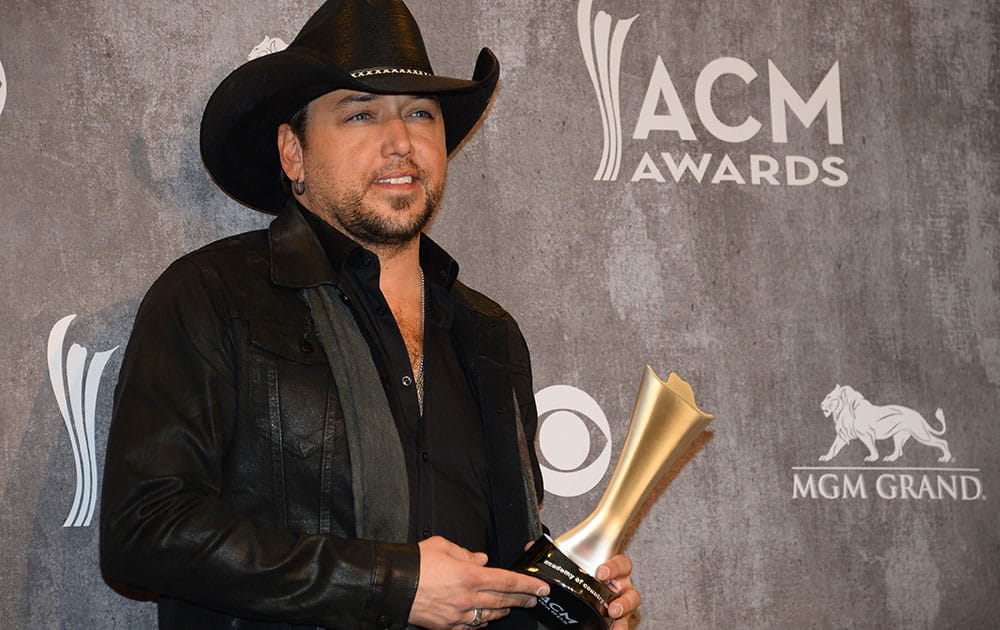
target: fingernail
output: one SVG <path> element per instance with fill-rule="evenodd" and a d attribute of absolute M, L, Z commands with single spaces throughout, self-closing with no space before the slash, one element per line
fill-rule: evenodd
<path fill-rule="evenodd" d="M 604 566 L 600 566 L 597 570 L 596 575 L 597 579 L 604 581 L 610 577 L 610 569 Z"/>
<path fill-rule="evenodd" d="M 550 590 L 548 585 L 544 585 L 540 587 L 539 588 L 535 594 L 538 596 L 546 596 L 549 594 Z"/>
<path fill-rule="evenodd" d="M 618 618 L 623 614 L 624 610 L 622 604 L 612 604 L 610 608 L 609 607 L 609 612 L 613 618 Z"/>

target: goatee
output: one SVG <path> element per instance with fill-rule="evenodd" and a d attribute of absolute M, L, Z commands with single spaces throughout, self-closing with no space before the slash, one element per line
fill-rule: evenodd
<path fill-rule="evenodd" d="M 356 190 L 346 191 L 334 197 L 327 197 L 326 207 L 321 210 L 332 224 L 337 225 L 349 236 L 358 243 L 377 247 L 396 247 L 409 243 L 419 235 L 432 219 L 442 197 L 444 184 L 431 181 L 425 171 L 411 161 L 392 163 L 371 176 L 367 185 Z M 366 196 L 376 181 L 402 169 L 414 172 L 423 192 L 423 201 L 421 206 L 419 190 L 405 194 L 393 193 L 385 196 L 390 212 L 367 201 Z"/>
<path fill-rule="evenodd" d="M 424 188 L 425 200 L 423 205 L 416 214 L 394 221 L 394 217 L 381 216 L 377 210 L 368 206 L 360 195 L 353 195 L 335 210 L 334 214 L 350 237 L 361 243 L 379 246 L 398 246 L 409 242 L 418 236 L 431 220 L 438 206 L 440 198 L 440 190 Z M 417 202 L 416 195 L 407 195 L 392 198 L 390 206 L 394 212 L 405 213 Z"/>

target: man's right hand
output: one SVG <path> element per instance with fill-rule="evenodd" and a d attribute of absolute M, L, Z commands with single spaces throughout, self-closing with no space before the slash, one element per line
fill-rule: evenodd
<path fill-rule="evenodd" d="M 420 571 L 417 592 L 410 612 L 409 623 L 431 629 L 460 628 L 468 627 L 476 616 L 476 609 L 481 609 L 480 625 L 497 620 L 507 615 L 511 607 L 533 607 L 537 602 L 537 596 L 547 595 L 550 589 L 544 581 L 511 571 L 486 567 L 487 557 L 485 553 L 475 553 L 437 536 L 420 542 Z"/>

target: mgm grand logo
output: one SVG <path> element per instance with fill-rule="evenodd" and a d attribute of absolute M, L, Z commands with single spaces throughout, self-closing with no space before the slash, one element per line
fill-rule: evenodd
<path fill-rule="evenodd" d="M 831 462 L 837 458 L 847 460 L 850 455 L 858 455 L 858 444 L 868 451 L 863 460 L 870 463 L 879 461 L 894 465 L 840 466 L 827 465 L 793 467 L 792 499 L 863 499 L 876 498 L 888 500 L 958 500 L 963 501 L 986 500 L 978 468 L 964 468 L 949 466 L 955 461 L 948 443 L 944 438 L 946 430 L 945 413 L 939 408 L 935 411 L 933 424 L 917 411 L 901 405 L 874 405 L 850 385 L 837 385 L 819 405 L 823 416 L 833 421 L 834 437 L 829 449 L 818 457 L 819 462 Z M 924 467 L 895 465 L 899 461 L 905 461 L 904 446 L 907 454 L 921 448 L 936 453 L 938 466 Z M 891 452 L 883 456 L 879 442 L 891 443 Z"/>

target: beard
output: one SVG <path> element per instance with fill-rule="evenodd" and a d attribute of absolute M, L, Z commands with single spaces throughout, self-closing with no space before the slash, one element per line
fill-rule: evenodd
<path fill-rule="evenodd" d="M 418 193 L 392 195 L 387 199 L 391 213 L 367 201 L 365 197 L 369 187 L 377 180 L 401 164 L 393 164 L 371 177 L 365 186 L 335 194 L 320 194 L 321 202 L 316 211 L 328 221 L 341 228 L 347 235 L 360 244 L 381 247 L 394 247 L 406 244 L 416 238 L 431 221 L 443 194 L 443 183 L 430 182 L 424 170 L 407 161 L 406 166 L 416 171 L 423 190 L 423 204 L 415 208 L 420 202 Z"/>
<path fill-rule="evenodd" d="M 418 236 L 428 224 L 436 211 L 440 197 L 440 189 L 435 191 L 425 187 L 424 201 L 414 214 L 406 214 L 418 202 L 416 195 L 395 196 L 390 201 L 390 207 L 398 216 L 384 216 L 363 199 L 362 194 L 356 193 L 344 196 L 335 208 L 331 208 L 333 215 L 348 234 L 360 243 L 381 246 L 398 246 L 409 242 Z"/>

